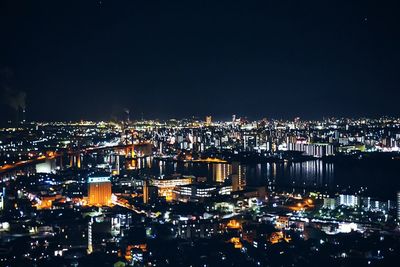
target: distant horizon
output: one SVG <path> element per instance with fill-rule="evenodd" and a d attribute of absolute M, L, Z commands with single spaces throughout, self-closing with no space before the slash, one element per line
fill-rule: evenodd
<path fill-rule="evenodd" d="M 339 0 L 329 4 L 322 1 L 310 1 L 306 4 L 299 1 L 210 1 L 189 1 L 184 3 L 157 1 L 72 1 L 64 2 L 44 0 L 35 3 L 6 0 L 0 6 L 0 23 L 7 26 L 0 29 L 3 40 L 0 45 L 0 120 L 7 121 L 14 117 L 9 108 L 26 107 L 28 120 L 74 120 L 85 119 L 102 120 L 119 117 L 125 108 L 130 109 L 133 118 L 160 118 L 202 116 L 217 114 L 219 119 L 227 118 L 234 113 L 251 118 L 267 117 L 290 118 L 298 116 L 310 119 L 317 119 L 324 116 L 355 117 L 389 114 L 400 116 L 398 105 L 400 90 L 399 62 L 400 32 L 399 0 L 383 4 L 378 2 L 369 3 Z"/>
<path fill-rule="evenodd" d="M 298 117 L 300 122 L 320 121 L 324 121 L 330 119 L 342 120 L 345 119 L 355 120 L 370 119 L 381 119 L 385 118 L 392 119 L 400 119 L 400 116 L 391 115 L 371 116 L 323 116 L 319 118 L 310 119 L 299 116 L 288 118 L 281 118 L 265 116 L 256 118 L 252 117 L 245 116 L 241 116 L 237 114 L 231 114 L 236 115 L 236 119 L 245 119 L 251 122 L 261 121 L 265 119 L 267 120 L 280 121 L 293 121 Z M 190 120 L 205 121 L 206 116 L 211 116 L 213 122 L 227 122 L 232 121 L 232 116 L 230 117 L 221 118 L 221 116 L 216 116 L 212 114 L 202 116 L 180 117 L 156 118 L 130 118 L 130 122 L 153 121 L 158 121 L 163 122 L 173 120 Z M 121 117 L 120 118 L 108 119 L 91 119 L 87 118 L 77 119 L 69 119 L 47 120 L 31 120 L 27 119 L 24 123 L 40 123 L 63 122 L 103 122 L 126 121 L 128 120 Z M 9 120 L 2 123 L 11 124 L 17 123 L 15 121 Z"/>

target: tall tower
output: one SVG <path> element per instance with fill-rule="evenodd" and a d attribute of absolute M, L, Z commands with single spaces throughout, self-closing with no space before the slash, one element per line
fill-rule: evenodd
<path fill-rule="evenodd" d="M 205 124 L 206 126 L 210 126 L 212 122 L 212 116 L 206 116 Z"/>
<path fill-rule="evenodd" d="M 397 219 L 400 220 L 400 191 L 397 191 Z"/>
<path fill-rule="evenodd" d="M 69 156 L 70 162 L 70 167 L 81 168 L 81 154 L 79 153 L 74 153 Z"/>
<path fill-rule="evenodd" d="M 214 163 L 216 164 L 212 164 L 213 170 L 213 181 L 218 183 L 222 183 L 228 178 L 231 173 L 231 165 L 223 163 Z"/>
<path fill-rule="evenodd" d="M 90 254 L 93 252 L 92 235 L 92 229 L 93 221 L 93 217 L 90 217 L 90 219 L 88 223 L 88 242 L 87 253 Z"/>
<path fill-rule="evenodd" d="M 4 187 L 3 186 L 0 198 L 0 210 L 4 210 L 5 206 L 6 196 L 6 188 Z"/>
<path fill-rule="evenodd" d="M 112 193 L 110 177 L 89 177 L 88 182 L 88 204 L 90 205 L 103 206 L 109 206 L 111 203 L 111 197 Z"/>
<path fill-rule="evenodd" d="M 243 174 L 242 168 L 240 164 L 240 162 L 232 162 L 232 173 L 231 177 L 232 183 L 232 190 L 233 192 L 243 190 L 246 184 L 245 178 Z"/>
<path fill-rule="evenodd" d="M 76 155 L 76 166 L 79 170 L 81 167 L 81 157 L 80 153 Z"/>
<path fill-rule="evenodd" d="M 148 204 L 149 202 L 149 189 L 148 182 L 146 179 L 143 183 L 143 202 L 144 204 Z"/>

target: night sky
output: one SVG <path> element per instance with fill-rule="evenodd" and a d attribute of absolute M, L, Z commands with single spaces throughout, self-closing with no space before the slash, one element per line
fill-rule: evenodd
<path fill-rule="evenodd" d="M 26 97 L 27 119 L 34 120 L 110 119 L 122 115 L 123 108 L 130 108 L 133 118 L 176 118 L 211 115 L 220 119 L 230 118 L 232 114 L 253 118 L 291 118 L 298 116 L 307 119 L 319 119 L 325 116 L 361 116 L 400 115 L 400 6 L 399 1 L 352 1 L 348 0 L 316 1 L 282 0 L 266 1 L 195 1 L 110 0 L 40 1 L 0 0 L 0 54 L 1 96 L 0 121 L 14 119 L 12 108 Z"/>

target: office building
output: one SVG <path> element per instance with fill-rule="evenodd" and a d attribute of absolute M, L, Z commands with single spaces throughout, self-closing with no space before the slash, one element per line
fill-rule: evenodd
<path fill-rule="evenodd" d="M 232 190 L 233 192 L 243 190 L 246 184 L 245 178 L 243 173 L 242 168 L 239 162 L 233 162 L 232 165 L 232 172 L 231 176 L 232 184 Z"/>
<path fill-rule="evenodd" d="M 397 219 L 400 220 L 400 191 L 398 191 L 397 194 Z"/>
<path fill-rule="evenodd" d="M 158 188 L 155 186 L 149 185 L 149 183 L 146 179 L 143 183 L 143 203 L 148 204 L 148 203 L 152 203 L 158 196 Z"/>
<path fill-rule="evenodd" d="M 360 197 L 353 195 L 346 195 L 342 194 L 337 197 L 337 203 L 338 207 L 340 205 L 352 207 L 355 207 L 360 205 Z"/>
<path fill-rule="evenodd" d="M 205 124 L 206 126 L 210 126 L 212 123 L 212 116 L 206 116 Z"/>
<path fill-rule="evenodd" d="M 88 180 L 88 204 L 90 205 L 101 206 L 107 206 L 111 205 L 111 197 L 112 193 L 110 177 L 90 177 Z"/>

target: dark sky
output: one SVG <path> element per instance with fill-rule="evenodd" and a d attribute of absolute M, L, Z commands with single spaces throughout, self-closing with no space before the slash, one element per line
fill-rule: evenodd
<path fill-rule="evenodd" d="M 398 1 L 303 0 L 214 1 L 93 0 L 43 1 L 0 0 L 0 69 L 2 93 L 1 120 L 13 119 L 12 110 L 6 101 L 26 93 L 28 120 L 45 120 L 109 119 L 122 113 L 123 108 L 130 108 L 133 117 L 160 118 L 213 115 L 218 118 L 227 118 L 234 114 L 258 118 L 264 117 L 289 118 L 296 116 L 313 119 L 325 116 L 359 116 L 400 115 L 400 11 Z"/>

